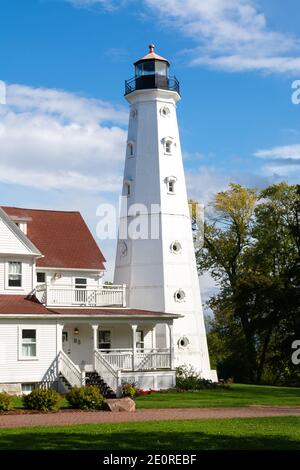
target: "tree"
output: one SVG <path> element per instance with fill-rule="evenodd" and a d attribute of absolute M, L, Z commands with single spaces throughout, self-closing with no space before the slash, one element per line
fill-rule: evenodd
<path fill-rule="evenodd" d="M 214 354 L 218 354 L 218 365 L 221 373 L 225 375 L 234 375 L 243 381 L 259 382 L 267 377 L 274 381 L 283 377 L 287 364 L 290 378 L 292 366 L 289 359 L 291 355 L 291 341 L 298 333 L 299 304 L 297 282 L 299 271 L 299 188 L 283 183 L 271 186 L 259 194 L 253 189 L 248 189 L 236 184 L 231 184 L 228 190 L 217 194 L 210 208 L 208 220 L 205 224 L 204 247 L 196 252 L 200 273 L 207 269 L 220 287 L 219 293 L 210 299 L 209 304 L 214 313 L 214 318 L 211 322 L 208 340 Z"/>

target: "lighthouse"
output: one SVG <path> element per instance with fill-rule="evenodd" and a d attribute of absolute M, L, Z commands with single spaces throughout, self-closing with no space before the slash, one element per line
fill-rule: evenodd
<path fill-rule="evenodd" d="M 170 75 L 170 62 L 155 52 L 151 43 L 149 53 L 134 63 L 135 71 L 133 78 L 125 81 L 125 97 L 130 107 L 120 219 L 119 234 L 116 257 L 114 283 L 127 285 L 129 308 L 180 314 L 180 318 L 175 321 L 173 334 L 174 342 L 174 366 L 191 365 L 199 372 L 203 378 L 216 380 L 216 372 L 210 369 L 210 365 L 194 248 L 177 119 L 176 106 L 180 99 L 180 86 L 176 77 Z M 161 324 L 156 330 L 156 347 L 169 347 L 169 337 L 167 329 Z"/>

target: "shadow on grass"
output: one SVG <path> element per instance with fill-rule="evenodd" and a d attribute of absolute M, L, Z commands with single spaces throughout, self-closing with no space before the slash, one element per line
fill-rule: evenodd
<path fill-rule="evenodd" d="M 144 432 L 139 435 L 134 433 L 126 432 L 109 433 L 102 435 L 99 431 L 96 433 L 73 432 L 67 433 L 58 430 L 50 433 L 41 431 L 21 433 L 14 432 L 1 435 L 0 449 L 3 450 L 149 450 L 153 449 L 162 450 L 244 450 L 252 449 L 285 450 L 291 450 L 300 449 L 300 441 L 283 435 L 266 436 L 264 435 L 252 435 L 236 436 L 219 434 L 219 435 L 202 432 L 183 433 L 173 432 Z"/>

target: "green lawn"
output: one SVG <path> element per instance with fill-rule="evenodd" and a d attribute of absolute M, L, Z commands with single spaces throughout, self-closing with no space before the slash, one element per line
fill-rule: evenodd
<path fill-rule="evenodd" d="M 300 449 L 300 417 L 277 417 L 275 418 L 237 419 L 177 421 L 166 421 L 88 425 L 0 429 L 0 450 L 7 450 L 118 450 L 137 450 L 141 449 L 150 450 L 174 450 L 269 449 L 289 450 L 294 449 Z"/>
<path fill-rule="evenodd" d="M 157 393 L 144 397 L 140 397 L 136 399 L 137 408 L 175 408 L 198 407 L 222 407 L 258 405 L 281 406 L 300 406 L 300 388 L 275 387 L 269 386 L 264 386 L 242 385 L 234 384 L 228 389 L 204 390 L 196 392 L 179 392 Z"/>

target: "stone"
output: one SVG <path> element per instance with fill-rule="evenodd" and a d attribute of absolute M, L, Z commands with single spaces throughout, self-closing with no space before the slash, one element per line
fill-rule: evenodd
<path fill-rule="evenodd" d="M 136 407 L 134 402 L 131 398 L 127 397 L 126 398 L 106 399 L 104 400 L 103 404 L 103 408 L 105 411 L 118 412 L 135 412 Z"/>

